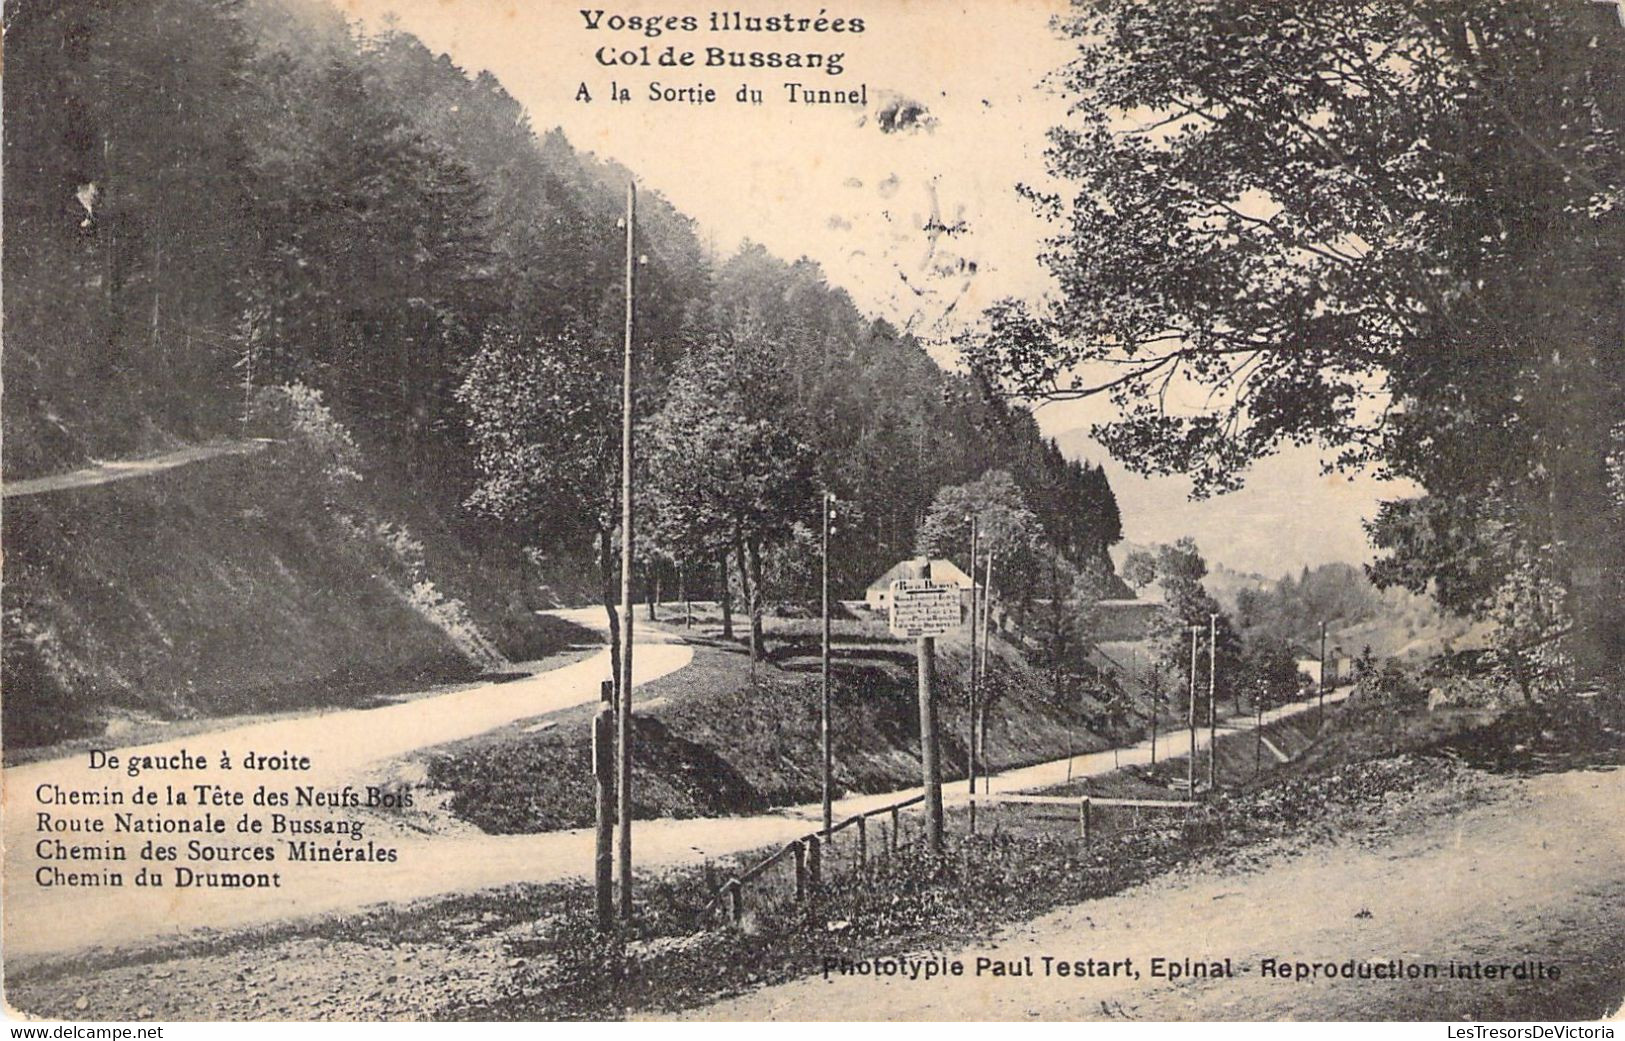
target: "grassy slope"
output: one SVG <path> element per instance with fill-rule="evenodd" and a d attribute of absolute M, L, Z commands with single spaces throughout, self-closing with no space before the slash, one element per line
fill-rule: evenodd
<path fill-rule="evenodd" d="M 821 793 L 819 742 L 820 690 L 815 622 L 793 620 L 770 624 L 768 655 L 752 682 L 748 657 L 738 644 L 721 641 L 710 623 L 697 628 L 695 664 L 639 689 L 636 738 L 635 812 L 638 817 L 720 815 L 816 801 Z M 592 823 L 589 730 L 590 709 L 582 708 L 519 724 L 444 748 L 430 757 L 430 783 L 453 792 L 452 810 L 490 832 L 513 833 L 583 826 Z M 832 688 L 834 776 L 839 792 L 880 792 L 917 784 L 920 776 L 915 664 L 912 645 L 891 641 L 873 621 L 845 620 L 838 626 Z M 1104 739 L 1086 729 L 1072 705 L 1062 709 L 1033 694 L 1046 688 L 1012 649 L 996 643 L 993 673 L 1010 691 L 990 716 L 985 754 L 995 770 L 1106 747 Z M 968 708 L 964 683 L 968 648 L 960 638 L 938 640 L 939 720 L 946 778 L 965 777 Z"/>
<path fill-rule="evenodd" d="M 354 706 L 410 687 L 473 676 L 477 671 L 447 638 L 408 604 L 398 582 L 385 581 L 378 549 L 341 538 L 325 517 L 319 495 L 261 457 L 222 458 L 144 478 L 88 488 L 8 500 L 5 509 L 5 658 L 4 737 L 7 749 L 30 747 L 98 732 L 115 717 L 181 719 L 324 705 Z M 535 653 L 567 637 L 534 624 L 521 649 Z M 475 618 L 512 611 L 473 601 Z M 432 570 L 437 549 L 431 544 L 426 553 Z"/>
<path fill-rule="evenodd" d="M 525 531 L 470 512 L 451 489 L 422 481 L 403 468 L 392 467 L 387 445 L 368 450 L 370 505 L 375 513 L 403 526 L 424 545 L 436 586 L 447 596 L 462 600 L 474 620 L 512 661 L 530 660 L 553 652 L 559 643 L 553 628 L 537 622 L 535 609 L 595 603 L 598 593 L 595 561 L 560 549 L 551 552 L 545 570 L 525 557 Z"/>

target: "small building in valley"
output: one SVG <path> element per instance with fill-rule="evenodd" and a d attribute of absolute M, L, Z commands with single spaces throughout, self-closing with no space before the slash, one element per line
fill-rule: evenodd
<path fill-rule="evenodd" d="M 889 569 L 866 588 L 865 603 L 871 609 L 877 611 L 888 611 L 891 603 L 891 586 L 895 580 L 917 578 L 918 558 L 901 561 Z M 968 605 L 970 594 L 977 584 L 966 573 L 951 561 L 944 558 L 936 558 L 931 561 L 931 578 L 934 582 L 952 584 L 961 590 L 962 597 Z"/>
<path fill-rule="evenodd" d="M 1353 659 L 1344 653 L 1340 647 L 1328 650 L 1325 661 L 1325 681 L 1328 688 L 1349 684 L 1353 678 Z M 1300 672 L 1308 675 L 1313 686 L 1318 688 L 1321 682 L 1321 661 L 1316 651 L 1303 647 L 1296 647 L 1293 652 Z"/>

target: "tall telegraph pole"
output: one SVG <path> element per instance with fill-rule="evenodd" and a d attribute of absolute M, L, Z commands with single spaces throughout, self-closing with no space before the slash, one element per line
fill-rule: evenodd
<path fill-rule="evenodd" d="M 986 554 L 985 577 L 982 594 L 981 649 L 981 677 L 985 679 L 990 650 L 991 597 L 994 561 L 994 554 L 990 546 Z M 979 766 L 983 776 L 983 793 L 990 791 L 989 771 L 986 765 L 985 740 L 987 725 L 987 709 L 979 697 L 978 707 L 980 718 L 976 725 L 977 757 Z"/>
<path fill-rule="evenodd" d="M 1154 768 L 1157 758 L 1158 714 L 1161 700 L 1160 681 L 1153 666 L 1150 682 L 1143 688 L 1149 690 L 1151 706 L 1150 715 L 1150 763 Z M 1138 681 L 1141 675 L 1138 671 L 1138 652 L 1135 648 L 1131 653 L 1131 675 Z"/>
<path fill-rule="evenodd" d="M 1189 745 L 1188 784 L 1190 795 L 1194 800 L 1197 790 L 1196 784 L 1197 756 L 1197 730 L 1196 683 L 1198 626 L 1190 626 L 1191 650 L 1188 708 Z"/>
<path fill-rule="evenodd" d="M 1216 696 L 1216 624 L 1217 614 L 1210 614 L 1210 654 L 1208 718 L 1210 735 L 1209 791 L 1217 789 Z"/>
<path fill-rule="evenodd" d="M 820 728 L 822 761 L 822 818 L 826 842 L 833 826 L 832 785 L 831 712 L 831 612 L 829 570 L 829 549 L 833 512 L 833 495 L 826 491 L 822 499 L 822 644 L 821 663 L 822 691 Z"/>
<path fill-rule="evenodd" d="M 1317 714 L 1319 726 L 1324 724 L 1324 707 L 1326 687 L 1326 621 L 1320 621 L 1320 648 L 1319 652 L 1320 664 L 1318 682 L 1319 705 Z"/>
<path fill-rule="evenodd" d="M 971 587 L 970 636 L 970 694 L 968 757 L 968 771 L 969 793 L 975 795 L 978 764 L 976 743 L 979 682 L 977 650 L 978 590 L 976 579 L 976 569 L 979 545 L 979 528 L 977 515 L 970 515 L 971 529 L 970 565 Z M 973 828 L 975 818 L 976 806 L 973 800 L 969 809 Z"/>
<path fill-rule="evenodd" d="M 634 319 L 636 184 L 627 183 L 624 293 L 625 299 L 623 386 L 621 505 L 622 548 L 621 567 L 621 623 L 623 644 L 620 657 L 621 673 L 618 696 L 617 727 L 618 745 L 617 779 L 618 857 L 620 918 L 630 920 L 633 908 L 631 835 L 632 803 L 632 755 L 633 597 L 633 462 L 634 363 L 633 344 Z"/>

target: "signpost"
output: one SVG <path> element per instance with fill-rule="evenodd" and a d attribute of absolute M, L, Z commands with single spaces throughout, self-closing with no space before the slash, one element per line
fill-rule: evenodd
<path fill-rule="evenodd" d="M 933 689 L 934 675 L 935 637 L 945 634 L 961 624 L 960 595 L 956 586 L 931 582 L 928 558 L 920 562 L 921 578 L 897 580 L 891 586 L 890 629 L 893 634 L 917 639 L 918 681 L 926 835 L 928 847 L 933 853 L 941 853 L 943 845 L 943 808 L 936 708 Z"/>
<path fill-rule="evenodd" d="M 891 634 L 911 638 L 932 638 L 946 634 L 961 625 L 961 602 L 960 589 L 952 584 L 932 582 L 928 579 L 903 579 L 892 582 L 889 622 Z"/>

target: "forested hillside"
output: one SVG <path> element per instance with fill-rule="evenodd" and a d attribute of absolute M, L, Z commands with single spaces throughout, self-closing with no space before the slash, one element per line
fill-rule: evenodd
<path fill-rule="evenodd" d="M 345 468 L 368 487 L 362 521 L 342 500 L 309 502 L 364 539 L 412 527 L 430 577 L 454 560 L 458 592 L 475 614 L 519 626 L 535 606 L 596 595 L 613 561 L 624 233 L 617 226 L 633 172 L 575 150 L 541 112 L 527 113 L 490 74 L 465 71 L 402 31 L 365 37 L 316 0 L 109 0 L 57 5 L 6 3 L 4 475 L 11 481 L 199 441 L 258 435 L 300 448 L 354 444 Z M 670 465 L 645 464 L 640 579 L 646 587 L 680 578 L 689 592 L 716 591 L 719 568 L 737 571 L 753 595 L 793 596 L 825 489 L 839 497 L 843 523 L 832 561 L 838 591 L 852 592 L 916 547 L 917 529 L 939 487 L 1009 471 L 1053 546 L 1075 562 L 1100 561 L 1121 532 L 1115 501 L 1100 469 L 1065 460 L 1030 418 L 969 378 L 945 373 L 915 340 L 864 314 L 809 261 L 786 261 L 748 243 L 731 257 L 711 256 L 690 220 L 652 191 L 640 192 L 637 228 L 638 421 Z M 8 668 L 21 630 L 72 636 L 42 623 L 7 587 Z M 720 482 L 741 495 L 698 503 L 673 475 Z M 258 466 L 290 465 L 287 449 L 259 457 Z M 512 655 L 526 642 L 511 631 L 497 640 Z M 323 482 L 282 484 L 289 497 Z M 709 443 L 682 416 L 708 424 Z"/>
<path fill-rule="evenodd" d="M 1483 627 L 1446 612 L 1428 597 L 1399 588 L 1378 589 L 1361 569 L 1336 562 L 1302 570 L 1296 578 L 1288 573 L 1273 581 L 1254 575 L 1243 575 L 1217 566 L 1209 577 L 1217 598 L 1233 611 L 1238 627 L 1249 636 L 1272 639 L 1310 651 L 1317 647 L 1320 623 L 1326 623 L 1331 647 L 1353 655 L 1369 648 L 1375 655 L 1413 658 L 1440 652 L 1483 637 Z"/>

